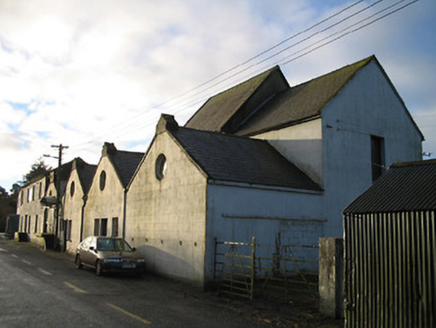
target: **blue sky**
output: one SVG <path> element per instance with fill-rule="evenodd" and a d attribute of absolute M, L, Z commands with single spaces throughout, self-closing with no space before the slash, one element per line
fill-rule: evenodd
<path fill-rule="evenodd" d="M 97 164 L 104 141 L 113 142 L 120 149 L 145 152 L 154 133 L 156 123 L 161 113 L 174 114 L 181 125 L 211 96 L 278 63 L 292 86 L 301 83 L 374 54 L 379 60 L 426 138 L 422 150 L 436 154 L 436 42 L 434 36 L 436 29 L 436 0 L 421 0 L 366 27 L 345 36 L 297 59 L 296 57 L 412 1 L 386 0 L 382 1 L 300 0 L 229 0 L 217 1 L 67 0 L 5 0 L 0 2 L 0 186 L 8 189 L 28 171 L 33 163 L 45 154 L 54 154 L 51 145 L 61 144 L 70 146 L 63 155 L 66 162 L 78 156 L 90 163 Z M 304 30 L 308 30 L 256 59 L 246 61 Z M 209 83 L 204 83 L 233 68 L 232 71 Z M 367 18 L 390 6 L 395 6 L 371 18 Z M 45 159 L 49 165 L 56 166 L 56 160 Z M 338 14 L 309 30 L 312 25 Z M 285 65 L 287 56 L 294 60 Z M 261 61 L 281 51 L 269 60 Z M 353 4 L 348 10 L 338 13 Z"/>

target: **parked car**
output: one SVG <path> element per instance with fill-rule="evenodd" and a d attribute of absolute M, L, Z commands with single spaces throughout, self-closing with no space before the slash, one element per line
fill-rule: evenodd
<path fill-rule="evenodd" d="M 77 248 L 75 260 L 76 268 L 80 269 L 84 266 L 95 268 L 96 275 L 100 276 L 105 272 L 132 272 L 141 275 L 145 272 L 145 261 L 143 257 L 122 238 L 114 237 L 105 237 L 89 236 L 80 243 Z"/>

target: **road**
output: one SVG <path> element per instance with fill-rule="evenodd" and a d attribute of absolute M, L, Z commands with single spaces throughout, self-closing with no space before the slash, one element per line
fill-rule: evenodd
<path fill-rule="evenodd" d="M 76 270 L 72 259 L 64 254 L 42 250 L 28 243 L 22 243 L 0 239 L 0 327 L 106 327 L 209 327 L 271 327 L 269 323 L 253 317 L 250 313 L 234 308 L 211 293 L 205 293 L 183 284 L 150 275 L 141 278 L 125 275 L 113 275 L 97 277 L 91 269 Z"/>

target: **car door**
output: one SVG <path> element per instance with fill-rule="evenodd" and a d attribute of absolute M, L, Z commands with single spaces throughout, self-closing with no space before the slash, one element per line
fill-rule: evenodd
<path fill-rule="evenodd" d="M 79 253 L 81 257 L 81 261 L 86 264 L 91 265 L 93 265 L 93 257 L 92 255 L 94 252 L 90 250 L 90 246 L 91 247 L 93 243 L 94 237 L 87 237 L 82 243 L 80 248 Z"/>

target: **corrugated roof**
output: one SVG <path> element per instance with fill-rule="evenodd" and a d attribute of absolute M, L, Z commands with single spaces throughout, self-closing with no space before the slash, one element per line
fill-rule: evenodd
<path fill-rule="evenodd" d="M 436 210 L 436 160 L 428 160 L 416 162 L 398 163 L 391 166 L 388 171 L 377 180 L 374 183 L 370 188 L 355 200 L 345 209 L 344 213 L 362 214 L 367 213 L 379 213 L 394 212 L 413 211 Z"/>
<path fill-rule="evenodd" d="M 335 97 L 346 84 L 360 69 L 376 58 L 372 56 L 367 58 L 297 86 L 291 88 L 279 94 L 254 115 L 237 131 L 236 135 L 251 135 L 270 130 L 279 127 L 284 126 L 313 117 L 320 115 L 321 110 L 331 99 Z"/>
<path fill-rule="evenodd" d="M 297 167 L 285 158 L 266 141 L 254 139 L 232 136 L 216 133 L 185 128 L 181 127 L 177 129 L 169 131 L 181 145 L 185 150 L 210 178 L 215 180 L 283 187 L 317 191 L 321 191 L 322 188 Z"/>
<path fill-rule="evenodd" d="M 189 128 L 218 132 L 222 130 L 226 124 L 250 98 L 258 89 L 273 73 L 278 72 L 282 75 L 278 66 L 275 67 L 256 76 L 244 82 L 214 96 L 208 99 L 208 100 L 191 118 L 186 124 L 185 126 Z M 287 88 L 288 86 L 286 80 L 282 78 Z"/>

